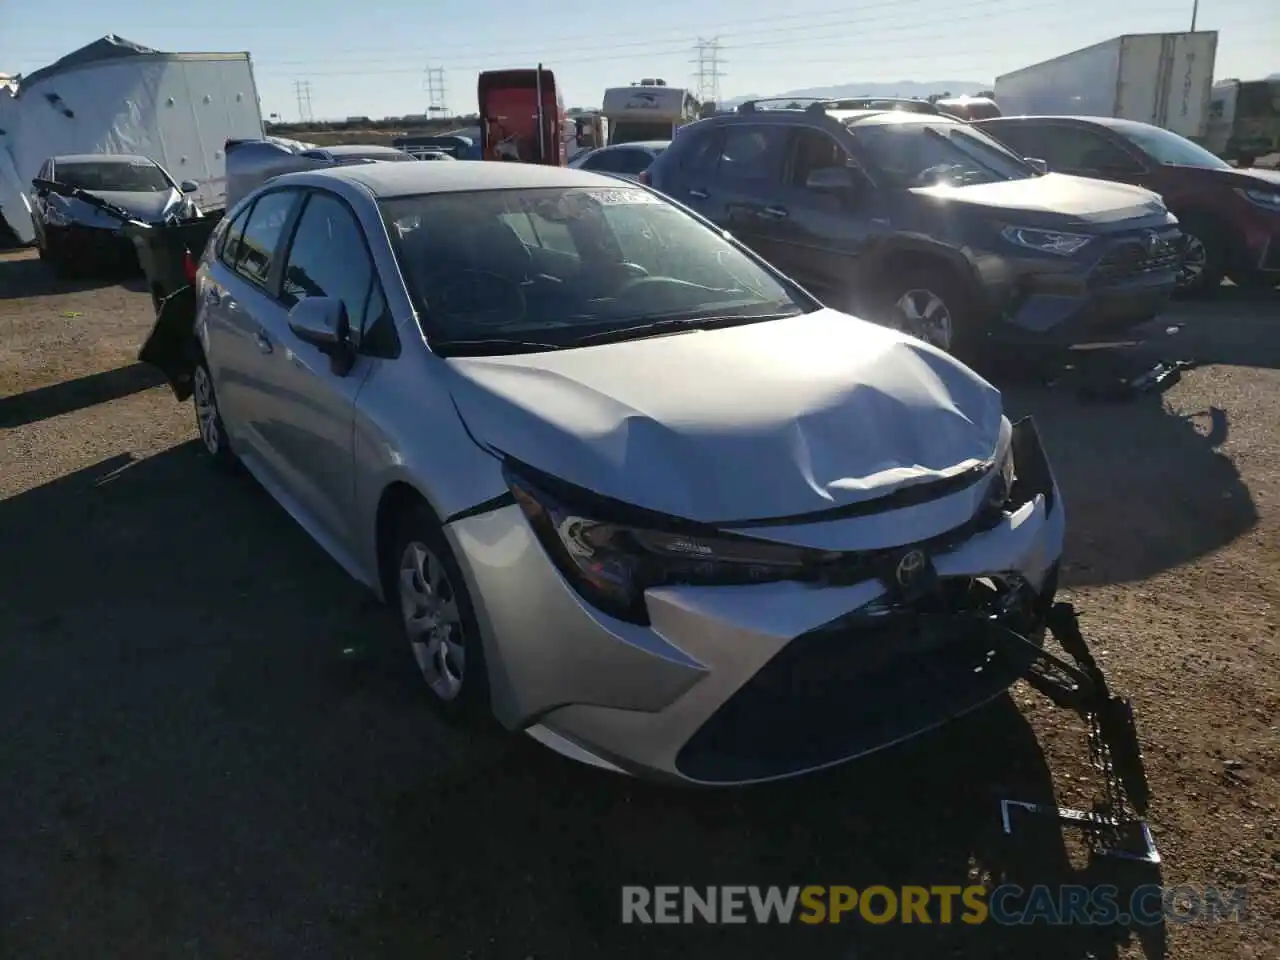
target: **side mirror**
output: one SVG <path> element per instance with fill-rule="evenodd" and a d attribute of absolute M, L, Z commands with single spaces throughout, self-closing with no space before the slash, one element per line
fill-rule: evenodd
<path fill-rule="evenodd" d="M 47 197 L 56 188 L 57 184 L 53 181 L 41 178 L 33 178 L 32 185 L 35 190 L 36 196 L 43 198 Z"/>
<path fill-rule="evenodd" d="M 180 191 L 184 194 L 188 194 L 196 192 L 199 190 L 199 185 L 197 181 L 187 179 L 181 182 L 179 186 Z"/>
<path fill-rule="evenodd" d="M 298 302 L 289 312 L 288 321 L 290 331 L 301 341 L 311 345 L 330 358 L 332 371 L 340 376 L 345 376 L 354 364 L 355 353 L 351 343 L 349 319 L 343 301 L 332 297 L 308 297 Z"/>
<path fill-rule="evenodd" d="M 1043 175 L 1049 173 L 1049 168 L 1048 163 L 1044 159 L 1032 157 L 1024 158 L 1025 163 L 1033 169 L 1039 174 Z"/>
<path fill-rule="evenodd" d="M 827 167 L 811 171 L 806 180 L 806 188 L 817 192 L 834 193 L 845 193 L 853 191 L 856 187 L 856 181 L 854 171 L 847 167 Z"/>

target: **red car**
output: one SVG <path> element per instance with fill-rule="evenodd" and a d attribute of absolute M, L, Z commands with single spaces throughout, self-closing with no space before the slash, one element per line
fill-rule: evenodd
<path fill-rule="evenodd" d="M 1189 296 L 1217 288 L 1225 276 L 1241 286 L 1273 287 L 1280 283 L 1280 172 L 1260 169 L 1238 169 L 1184 137 L 1150 124 L 1102 117 L 1003 117 L 974 122 L 1023 156 L 1043 160 L 1053 172 L 1120 181 L 1145 187 L 1162 195 L 1186 237 L 1184 265 L 1179 280 L 1179 291 Z"/>

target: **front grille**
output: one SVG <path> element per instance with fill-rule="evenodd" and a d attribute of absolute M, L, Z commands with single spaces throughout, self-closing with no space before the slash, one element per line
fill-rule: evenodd
<path fill-rule="evenodd" d="M 1105 254 L 1096 267 L 1092 279 L 1096 285 L 1106 285 L 1177 270 L 1182 256 L 1182 240 L 1179 234 L 1159 234 L 1160 244 L 1154 251 L 1146 238 L 1136 238 L 1118 242 Z"/>
<path fill-rule="evenodd" d="M 1042 596 L 1015 577 L 1004 581 L 958 577 L 940 579 L 935 592 L 912 603 L 876 602 L 793 640 L 717 711 L 681 749 L 675 765 L 686 776 L 705 782 L 739 782 L 782 776 L 834 763 L 885 746 L 956 716 L 1003 692 L 1028 668 L 1030 657 L 998 643 L 991 630 L 997 624 L 1030 636 L 1042 635 L 1043 614 L 1057 581 L 1051 577 Z"/>

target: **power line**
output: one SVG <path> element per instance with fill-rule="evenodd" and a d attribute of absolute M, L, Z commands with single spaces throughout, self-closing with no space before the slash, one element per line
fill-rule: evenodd
<path fill-rule="evenodd" d="M 427 66 L 425 82 L 428 95 L 427 115 L 447 115 L 446 83 L 444 67 Z"/>
<path fill-rule="evenodd" d="M 294 84 L 300 122 L 310 122 L 314 120 L 311 101 L 311 84 L 309 80 L 295 80 Z"/>
<path fill-rule="evenodd" d="M 966 38 L 955 30 L 953 25 L 958 21 L 979 20 L 984 28 L 989 26 L 990 14 L 979 13 L 968 15 L 955 15 L 947 17 L 947 27 L 936 32 L 921 32 L 917 20 L 895 28 L 876 30 L 873 36 L 864 35 L 859 39 L 877 48 L 908 44 L 915 45 L 927 40 L 953 39 L 967 53 L 1002 54 L 1007 57 L 1010 53 L 1008 45 L 985 48 L 979 51 L 961 43 Z M 770 39 L 733 43 L 732 48 L 774 48 L 802 43 L 811 48 L 831 44 L 848 47 L 849 38 L 831 36 L 833 27 L 862 24 L 865 20 L 847 20 L 837 23 L 807 25 L 806 29 L 820 28 L 823 32 L 817 36 L 780 37 L 772 36 L 777 31 L 759 31 L 771 34 Z M 547 57 L 569 65 L 644 58 L 687 52 L 690 46 L 686 43 L 683 47 L 651 48 L 631 53 L 613 53 L 584 57 L 569 54 L 560 58 Z M 329 75 L 393 75 L 417 72 L 418 68 L 366 69 L 325 71 Z M 1070 15 L 1059 20 L 1040 24 L 1041 29 L 1047 32 L 1056 26 L 1077 25 L 1081 14 L 1076 8 Z M 880 61 L 937 61 L 938 53 L 931 53 L 915 56 L 894 54 Z M 493 68 L 493 62 L 450 63 L 450 69 L 467 71 Z M 1006 14 L 1049 9 L 1047 3 L 1040 2 L 1015 8 L 1006 8 Z M 1167 6 L 1140 8 L 1128 8 L 1127 13 L 1169 13 Z M 849 63 L 851 58 L 847 54 L 835 60 L 814 60 L 806 56 L 805 63 Z M 882 34 L 902 33 L 906 35 L 889 41 L 879 39 Z M 1028 55 L 1024 52 L 1018 55 L 1020 61 Z"/>
<path fill-rule="evenodd" d="M 699 37 L 696 44 L 696 95 L 699 101 L 704 104 L 720 102 L 719 80 L 722 75 L 720 55 L 720 42 L 718 36 L 708 40 Z"/>

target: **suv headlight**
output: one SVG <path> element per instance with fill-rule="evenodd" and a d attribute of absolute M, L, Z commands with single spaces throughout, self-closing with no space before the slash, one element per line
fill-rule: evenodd
<path fill-rule="evenodd" d="M 509 488 L 553 563 L 584 600 L 593 606 L 619 619 L 641 624 L 649 622 L 644 600 L 645 589 L 669 584 L 740 585 L 802 578 L 824 553 L 744 537 L 680 531 L 687 523 L 618 504 L 613 506 L 635 517 L 611 518 L 601 515 L 612 511 L 608 502 L 585 493 L 600 502 L 588 508 L 573 507 L 566 501 L 577 498 L 547 489 L 552 484 L 526 476 L 520 468 L 508 464 L 503 469 Z"/>
<path fill-rule="evenodd" d="M 1254 204 L 1270 210 L 1280 212 L 1280 191 L 1264 189 L 1246 188 L 1238 188 L 1237 193 L 1248 201 Z"/>
<path fill-rule="evenodd" d="M 1011 442 L 1007 442 L 997 457 L 996 467 L 993 471 L 984 505 L 988 509 L 1002 507 L 1008 499 L 1016 481 L 1015 464 Z"/>
<path fill-rule="evenodd" d="M 1066 256 L 1074 255 L 1092 240 L 1092 236 L 1013 226 L 1007 226 L 1001 232 L 1002 238 L 1011 243 L 1035 251 Z"/>

